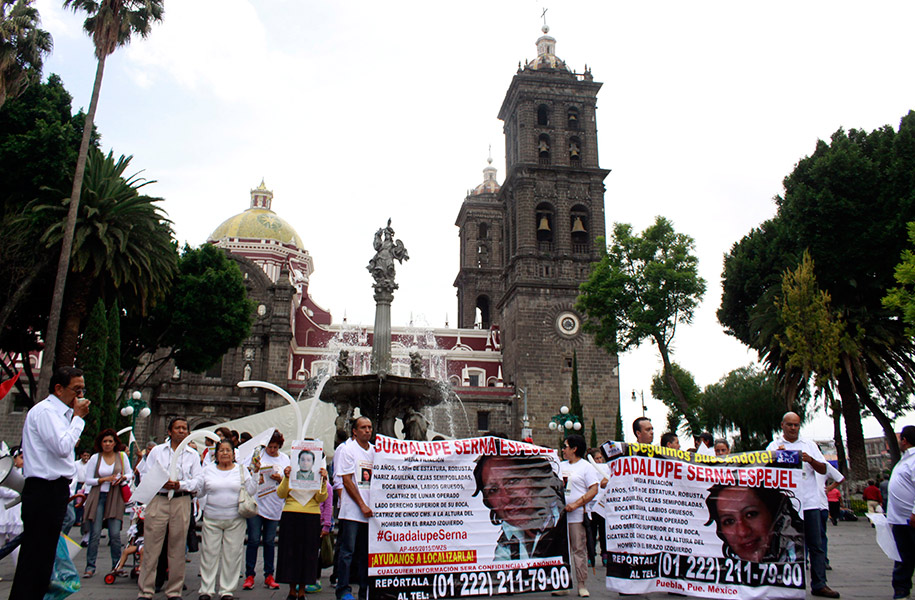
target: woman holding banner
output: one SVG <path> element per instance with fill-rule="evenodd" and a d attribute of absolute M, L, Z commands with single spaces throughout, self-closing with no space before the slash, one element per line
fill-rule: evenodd
<path fill-rule="evenodd" d="M 287 600 L 304 599 L 306 594 L 321 592 L 321 586 L 317 584 L 318 562 L 322 531 L 321 512 L 321 504 L 328 498 L 326 469 L 320 468 L 321 488 L 316 492 L 301 490 L 291 490 L 290 483 L 291 466 L 287 466 L 284 471 L 284 476 L 277 490 L 277 495 L 285 501 L 280 522 L 279 550 L 276 577 L 278 582 L 290 584 Z M 308 494 L 314 494 L 306 500 Z"/>
<path fill-rule="evenodd" d="M 567 437 L 563 442 L 562 453 L 564 459 L 560 465 L 560 469 L 566 490 L 566 509 L 568 520 L 569 538 L 578 585 L 578 596 L 589 598 L 590 594 L 586 586 L 588 571 L 586 521 L 585 506 L 598 494 L 599 480 L 596 470 L 586 461 L 582 460 L 587 450 L 586 442 L 581 435 L 574 434 Z M 553 595 L 564 595 L 568 593 L 564 592 L 553 592 Z"/>

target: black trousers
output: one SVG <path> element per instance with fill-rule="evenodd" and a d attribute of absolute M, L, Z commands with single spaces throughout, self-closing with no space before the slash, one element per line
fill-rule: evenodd
<path fill-rule="evenodd" d="M 51 481 L 29 476 L 25 481 L 22 496 L 22 507 L 23 535 L 17 568 L 9 600 L 41 600 L 47 591 L 53 568 L 58 543 L 69 497 L 69 479 L 61 478 Z"/>

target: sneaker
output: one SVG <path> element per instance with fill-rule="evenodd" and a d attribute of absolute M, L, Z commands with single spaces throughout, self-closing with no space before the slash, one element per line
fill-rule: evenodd
<path fill-rule="evenodd" d="M 305 585 L 304 589 L 307 594 L 312 594 L 317 593 L 322 591 L 322 587 L 320 583 L 310 584 Z"/>
<path fill-rule="evenodd" d="M 355 600 L 354 596 L 350 593 L 346 593 L 348 594 L 344 594 L 339 600 Z"/>
<path fill-rule="evenodd" d="M 816 590 L 812 590 L 811 593 L 814 596 L 832 598 L 839 598 L 840 594 L 827 586 L 825 586 Z"/>
<path fill-rule="evenodd" d="M 280 585 L 275 581 L 274 577 L 271 573 L 270 575 L 266 575 L 264 582 L 264 586 L 269 589 L 279 589 Z"/>
<path fill-rule="evenodd" d="M 581 597 L 590 597 L 590 593 L 588 589 L 583 587 L 578 589 L 578 596 Z"/>
<path fill-rule="evenodd" d="M 246 590 L 250 590 L 253 589 L 254 585 L 254 576 L 252 575 L 248 575 L 245 579 L 243 583 L 242 589 Z"/>

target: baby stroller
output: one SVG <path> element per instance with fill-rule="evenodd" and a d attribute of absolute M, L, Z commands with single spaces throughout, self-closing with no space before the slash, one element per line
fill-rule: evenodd
<path fill-rule="evenodd" d="M 132 580 L 137 580 L 139 576 L 139 570 L 142 559 L 144 540 L 144 527 L 143 506 L 136 506 L 132 509 L 133 515 L 131 521 L 131 525 L 128 529 L 128 541 L 127 545 L 124 549 L 117 565 L 113 571 L 105 575 L 104 580 L 105 584 L 111 585 L 115 583 L 118 576 L 126 576 L 123 570 L 128 558 L 132 556 L 132 567 L 130 570 L 129 575 Z"/>

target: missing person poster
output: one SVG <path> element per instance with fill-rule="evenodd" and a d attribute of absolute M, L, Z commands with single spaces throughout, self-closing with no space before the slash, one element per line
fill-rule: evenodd
<path fill-rule="evenodd" d="M 707 598 L 805 598 L 805 584 L 803 524 L 797 498 L 803 475 L 798 451 L 751 452 L 719 458 L 650 445 L 609 442 L 602 446 L 611 474 L 604 498 L 608 557 L 607 588 L 618 592 L 642 594 L 663 591 Z"/>
<path fill-rule="evenodd" d="M 491 437 L 425 442 L 400 440 L 377 435 L 371 487 L 371 503 L 375 518 L 369 520 L 369 577 L 371 598 L 441 599 L 462 596 L 484 596 L 565 590 L 572 586 L 564 496 L 556 451 L 535 445 Z"/>
<path fill-rule="evenodd" d="M 320 470 L 324 464 L 323 443 L 318 440 L 294 440 L 291 446 L 291 462 L 290 485 L 291 489 L 316 491 L 320 490 L 322 481 Z"/>

